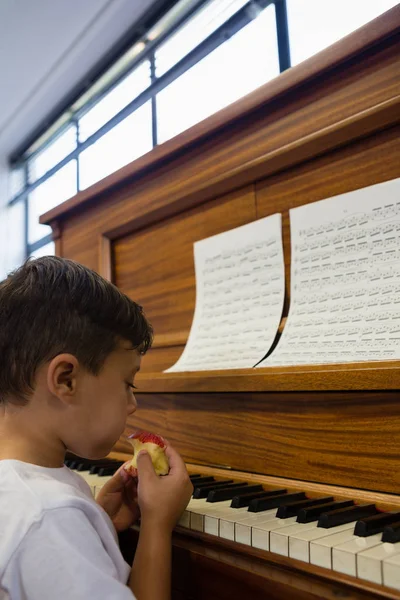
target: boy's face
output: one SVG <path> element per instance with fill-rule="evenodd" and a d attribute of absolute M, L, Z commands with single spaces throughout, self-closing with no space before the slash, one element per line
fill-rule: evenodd
<path fill-rule="evenodd" d="M 141 356 L 136 350 L 132 350 L 129 342 L 122 341 L 116 350 L 109 355 L 99 373 L 95 376 L 82 369 L 78 369 L 75 384 L 75 396 L 74 401 L 66 412 L 65 427 L 62 423 L 62 439 L 68 450 L 80 456 L 93 459 L 103 457 L 108 454 L 123 432 L 125 428 L 127 417 L 135 411 L 137 406 L 132 387 L 135 375 L 140 368 Z"/>

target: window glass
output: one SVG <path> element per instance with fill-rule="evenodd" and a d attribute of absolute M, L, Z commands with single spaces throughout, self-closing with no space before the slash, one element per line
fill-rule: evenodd
<path fill-rule="evenodd" d="M 109 93 L 90 109 L 79 121 L 79 135 L 80 143 L 84 141 L 101 127 L 126 106 L 150 85 L 150 61 L 146 61 L 137 68 L 112 89 Z"/>
<path fill-rule="evenodd" d="M 10 172 L 8 197 L 11 199 L 13 198 L 23 191 L 24 186 L 25 182 L 24 171 L 24 167 L 19 167 L 11 170 Z"/>
<path fill-rule="evenodd" d="M 151 102 L 147 102 L 141 107 L 108 132 L 92 145 L 81 153 L 79 157 L 80 175 L 80 189 L 84 189 L 144 154 L 152 149 L 152 133 Z"/>
<path fill-rule="evenodd" d="M 52 241 L 36 250 L 30 254 L 31 259 L 32 258 L 40 258 L 44 256 L 48 256 L 56 254 L 55 253 L 55 243 Z"/>
<path fill-rule="evenodd" d="M 275 6 L 271 5 L 250 23 L 230 39 L 197 64 L 157 95 L 157 110 L 158 142 L 162 143 L 257 88 L 279 74 L 279 64 L 275 20 Z"/>
<path fill-rule="evenodd" d="M 7 276 L 7 274 L 22 264 L 26 256 L 25 235 L 25 203 L 21 201 L 5 207 L 0 210 L 0 281 Z"/>
<path fill-rule="evenodd" d="M 222 25 L 234 14 L 241 8 L 248 3 L 248 0 L 215 0 L 208 3 L 193 17 L 159 47 L 155 53 L 156 65 L 156 76 L 160 77 L 198 45 Z"/>
<path fill-rule="evenodd" d="M 50 169 L 76 148 L 76 130 L 75 126 L 71 126 L 55 139 L 50 145 L 46 147 L 34 157 L 28 161 L 28 175 L 29 183 L 32 183 L 41 177 Z"/>
<path fill-rule="evenodd" d="M 51 177 L 32 191 L 28 198 L 28 243 L 31 244 L 51 233 L 51 227 L 46 225 L 39 224 L 39 217 L 43 214 L 77 193 L 77 183 L 76 160 L 73 160 L 68 163 Z"/>
<path fill-rule="evenodd" d="M 398 4 L 398 0 L 337 0 L 333 1 L 311 0 L 287 0 L 287 4 L 291 61 L 293 66 L 299 63 L 332 44 L 391 8 Z"/>

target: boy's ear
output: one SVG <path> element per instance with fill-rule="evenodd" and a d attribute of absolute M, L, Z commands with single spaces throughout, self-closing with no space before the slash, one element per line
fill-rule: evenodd
<path fill-rule="evenodd" d="M 50 361 L 47 371 L 47 385 L 50 392 L 64 402 L 71 402 L 76 393 L 77 385 L 77 379 L 79 371 L 79 362 L 75 356 L 71 354 L 59 354 Z"/>

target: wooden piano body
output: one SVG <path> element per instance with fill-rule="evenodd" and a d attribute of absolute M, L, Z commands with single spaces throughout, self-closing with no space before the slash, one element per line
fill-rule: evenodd
<path fill-rule="evenodd" d="M 384 508 L 400 508 L 400 363 L 388 362 L 257 369 L 218 372 L 162 373 L 179 358 L 189 334 L 195 303 L 193 242 L 277 212 L 282 212 L 286 278 L 290 282 L 289 209 L 400 176 L 400 5 L 385 15 L 205 121 L 159 147 L 47 213 L 41 221 L 52 225 L 57 254 L 85 263 L 113 282 L 143 306 L 155 330 L 154 346 L 143 361 L 142 372 L 137 379 L 139 409 L 127 425 L 128 432 L 138 427 L 164 434 L 182 454 L 192 472 L 224 474 L 231 469 L 238 478 L 285 485 L 314 493 L 329 491 L 355 500 L 372 499 Z M 390 589 L 231 542 L 178 529 L 174 538 L 174 599 L 277 598 L 397 598 L 400 594 Z M 122 438 L 115 448 L 115 455 L 130 454 L 130 446 Z M 288 311 L 291 287 L 287 284 L 284 317 Z"/>

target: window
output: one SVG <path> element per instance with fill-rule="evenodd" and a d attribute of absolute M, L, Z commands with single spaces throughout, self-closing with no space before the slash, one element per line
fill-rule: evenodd
<path fill-rule="evenodd" d="M 249 0 L 220 0 L 217 2 L 208 3 L 173 35 L 167 39 L 165 43 L 161 44 L 155 53 L 156 67 L 156 76 L 160 77 L 164 74 L 198 45 L 223 24 L 241 8 L 247 4 Z"/>
<path fill-rule="evenodd" d="M 77 193 L 77 183 L 76 160 L 72 160 L 41 185 L 34 189 L 28 197 L 28 245 L 33 244 L 42 238 L 51 234 L 51 227 L 39 223 L 39 216 Z"/>
<path fill-rule="evenodd" d="M 275 22 L 275 9 L 272 4 L 255 19 L 166 88 L 157 97 L 157 115 L 158 141 L 162 143 L 257 88 L 279 74 L 279 62 Z"/>
<path fill-rule="evenodd" d="M 28 180 L 31 184 L 44 175 L 53 167 L 58 163 L 66 156 L 76 148 L 76 127 L 68 127 L 55 141 L 28 161 Z"/>
<path fill-rule="evenodd" d="M 398 0 L 332 0 L 328 1 L 314 0 L 286 0 L 287 6 L 290 45 L 292 65 L 296 65 L 306 59 L 327 47 L 398 4 Z"/>
<path fill-rule="evenodd" d="M 40 258 L 45 256 L 54 255 L 55 251 L 55 245 L 53 241 L 52 241 L 42 246 L 38 248 L 40 249 L 35 250 L 30 254 L 30 258 Z"/>
<path fill-rule="evenodd" d="M 79 119 L 79 138 L 80 142 L 84 142 L 88 137 L 94 133 L 149 86 L 151 82 L 150 75 L 150 65 L 149 61 L 145 61 L 144 63 L 127 76 L 111 91 L 102 99 L 98 102 L 85 114 Z"/>
<path fill-rule="evenodd" d="M 67 105 L 52 126 L 15 158 L 10 185 L 11 200 L 8 213 L 24 237 L 25 256 L 37 256 L 54 252 L 50 227 L 38 224 L 40 215 L 149 151 L 156 145 L 166 141 L 269 81 L 290 65 L 299 63 L 397 4 L 395 0 L 238 0 L 177 0 L 174 6 L 146 32 L 139 32 L 132 46 L 116 60 L 112 67 L 98 77 L 89 88 L 85 88 L 73 104 Z"/>
<path fill-rule="evenodd" d="M 151 104 L 148 102 L 142 106 L 81 153 L 79 157 L 80 177 L 80 189 L 84 189 L 113 172 L 151 150 L 153 146 L 152 137 Z"/>

